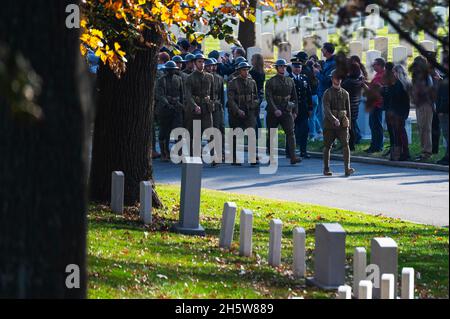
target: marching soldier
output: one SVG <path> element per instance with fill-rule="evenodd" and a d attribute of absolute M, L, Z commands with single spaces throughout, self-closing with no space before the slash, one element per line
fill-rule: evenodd
<path fill-rule="evenodd" d="M 233 129 L 240 128 L 245 131 L 247 129 L 255 129 L 256 125 L 256 114 L 255 109 L 259 107 L 258 93 L 256 83 L 249 75 L 249 71 L 251 67 L 247 62 L 241 62 L 236 69 L 239 75 L 230 82 L 228 86 L 228 108 L 230 125 Z M 233 141 L 233 165 L 242 165 L 236 162 L 236 139 L 234 136 Z"/>
<path fill-rule="evenodd" d="M 186 62 L 181 56 L 177 55 L 172 58 L 172 61 L 176 63 L 176 65 L 178 68 L 177 72 L 176 70 L 177 75 L 181 76 L 184 82 L 187 78 L 188 74 L 182 71 L 183 67 Z"/>
<path fill-rule="evenodd" d="M 184 91 L 183 79 L 176 73 L 179 69 L 173 61 L 168 61 L 164 67 L 165 74 L 157 80 L 156 109 L 160 125 L 160 133 L 159 140 L 161 152 L 161 160 L 166 162 L 169 161 L 170 155 L 169 145 L 170 139 L 170 134 L 173 128 L 182 127 L 183 115 Z"/>
<path fill-rule="evenodd" d="M 239 56 L 241 57 L 237 57 L 233 62 L 233 66 L 235 70 L 228 78 L 228 82 L 230 82 L 235 78 L 241 75 L 240 74 L 239 70 L 237 70 L 238 66 L 243 62 L 247 62 L 247 60 L 243 57 Z M 249 76 L 251 77 L 250 74 Z"/>
<path fill-rule="evenodd" d="M 290 78 L 285 76 L 287 65 L 286 61 L 283 59 L 279 59 L 274 64 L 277 74 L 269 80 L 266 83 L 265 91 L 267 103 L 267 128 L 277 128 L 281 125 L 286 135 L 288 154 L 292 165 L 301 162 L 301 159 L 296 156 L 296 144 L 294 132 L 294 122 L 298 112 L 298 104 L 296 90 L 294 81 Z M 269 138 L 267 144 L 269 146 Z"/>
<path fill-rule="evenodd" d="M 224 112 L 224 78 L 217 73 L 217 61 L 213 58 L 209 59 L 205 60 L 205 67 L 207 72 L 213 75 L 214 79 L 214 94 L 213 98 L 214 106 L 214 110 L 212 114 L 213 120 L 213 127 L 218 129 L 222 135 L 222 160 L 224 159 L 225 153 L 225 135 Z"/>
<path fill-rule="evenodd" d="M 295 133 L 296 141 L 300 148 L 301 155 L 299 156 L 302 158 L 310 158 L 310 156 L 307 152 L 307 145 L 309 130 L 309 126 L 308 122 L 309 118 L 312 114 L 313 109 L 311 89 L 309 84 L 309 80 L 302 72 L 303 65 L 299 60 L 295 60 L 292 64 L 292 72 L 289 76 L 294 80 L 298 101 L 298 114 L 295 120 Z"/>
<path fill-rule="evenodd" d="M 205 57 L 203 54 L 197 54 L 192 62 L 195 64 L 195 70 L 188 76 L 185 84 L 186 92 L 185 126 L 188 131 L 189 131 L 191 140 L 191 156 L 193 156 L 193 120 L 201 120 L 201 134 L 205 130 L 213 126 L 212 114 L 214 111 L 214 76 L 204 71 Z M 202 141 L 195 141 L 200 144 Z"/>
<path fill-rule="evenodd" d="M 192 54 L 190 53 L 186 55 L 184 61 L 185 59 L 185 67 L 183 71 L 185 73 L 189 75 L 189 74 L 193 73 L 194 69 L 194 64 L 195 56 Z"/>
<path fill-rule="evenodd" d="M 334 142 L 337 138 L 341 143 L 343 151 L 345 168 L 345 176 L 351 176 L 355 171 L 350 165 L 349 133 L 351 113 L 349 95 L 341 86 L 342 80 L 336 71 L 331 74 L 332 82 L 332 87 L 326 90 L 323 97 L 324 119 L 324 173 L 325 176 L 333 176 L 329 166 L 330 158 L 330 153 Z"/>

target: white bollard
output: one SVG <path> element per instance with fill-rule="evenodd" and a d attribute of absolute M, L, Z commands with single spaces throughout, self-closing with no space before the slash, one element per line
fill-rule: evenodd
<path fill-rule="evenodd" d="M 278 219 L 273 219 L 270 223 L 270 232 L 269 249 L 269 253 L 268 260 L 270 266 L 277 267 L 281 265 L 281 257 L 282 235 L 282 221 Z"/>
<path fill-rule="evenodd" d="M 360 281 L 359 286 L 358 293 L 359 299 L 372 299 L 372 287 L 373 285 L 371 281 L 369 280 L 362 280 L 364 281 Z"/>
<path fill-rule="evenodd" d="M 306 252 L 305 248 L 306 244 L 306 234 L 304 229 L 300 227 L 296 227 L 293 232 L 293 266 L 294 274 L 297 278 L 301 278 L 305 276 L 306 270 L 306 265 L 305 261 L 306 257 Z"/>
<path fill-rule="evenodd" d="M 247 209 L 242 209 L 240 216 L 240 256 L 248 257 L 252 257 L 252 244 L 253 224 L 253 215 L 252 211 Z"/>
<path fill-rule="evenodd" d="M 111 209 L 113 213 L 119 214 L 123 214 L 124 206 L 124 184 L 125 180 L 124 173 L 120 171 L 114 171 L 113 173 L 112 171 L 111 186 Z"/>
<path fill-rule="evenodd" d="M 365 248 L 361 247 L 356 247 L 354 252 L 353 263 L 353 287 L 355 298 L 359 298 L 359 285 L 360 281 L 365 280 L 366 280 L 367 254 Z"/>
<path fill-rule="evenodd" d="M 401 293 L 401 299 L 414 299 L 414 269 L 412 268 L 406 267 L 402 269 L 402 274 Z"/>
<path fill-rule="evenodd" d="M 392 274 L 383 274 L 381 278 L 381 288 L 380 286 L 381 299 L 395 299 L 395 294 L 394 290 L 395 288 L 395 276 Z"/>
<path fill-rule="evenodd" d="M 146 225 L 148 225 L 152 223 L 152 185 L 150 181 L 142 181 L 140 184 L 140 218 L 142 222 Z"/>
<path fill-rule="evenodd" d="M 352 289 L 351 287 L 347 285 L 342 285 L 344 286 L 339 286 L 338 290 L 338 294 L 337 299 L 352 299 L 351 293 L 352 295 Z"/>
<path fill-rule="evenodd" d="M 235 220 L 237 207 L 235 203 L 231 202 L 228 202 L 224 204 L 220 234 L 219 245 L 220 248 L 230 249 L 232 244 L 235 224 Z"/>

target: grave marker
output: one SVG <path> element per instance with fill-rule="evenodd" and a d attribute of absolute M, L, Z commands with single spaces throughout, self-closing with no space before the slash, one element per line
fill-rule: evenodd
<path fill-rule="evenodd" d="M 152 224 L 152 185 L 150 181 L 142 181 L 140 184 L 140 220 L 146 225 Z"/>
<path fill-rule="evenodd" d="M 302 38 L 301 29 L 296 27 L 290 27 L 288 31 L 288 41 L 291 45 L 292 47 L 292 51 L 297 51 L 301 50 Z"/>
<path fill-rule="evenodd" d="M 306 234 L 304 229 L 300 227 L 296 227 L 293 232 L 293 266 L 294 274 L 297 278 L 301 278 L 305 276 L 306 272 L 306 265 L 305 261 L 306 257 Z"/>
<path fill-rule="evenodd" d="M 362 247 L 357 247 L 354 252 L 353 263 L 353 288 L 355 296 L 355 298 L 358 298 L 359 288 L 358 290 L 359 285 L 359 281 L 366 280 L 367 276 L 366 274 L 367 260 L 367 256 L 366 249 Z"/>
<path fill-rule="evenodd" d="M 393 47 L 393 58 L 392 60 L 394 64 L 404 64 L 405 66 L 408 56 L 408 51 L 406 47 L 403 46 Z"/>
<path fill-rule="evenodd" d="M 424 49 L 431 52 L 435 52 L 436 51 L 435 47 L 435 43 L 433 41 L 427 40 L 423 40 L 425 41 L 421 41 L 420 44 Z"/>
<path fill-rule="evenodd" d="M 397 269 L 398 265 L 398 250 L 397 243 L 391 238 L 385 237 L 387 238 L 376 238 L 372 239 L 371 244 L 371 264 L 377 265 L 379 268 L 379 274 L 394 274 L 395 278 L 394 283 L 397 283 L 398 271 Z M 374 288 L 374 297 L 379 299 L 380 295 L 380 288 Z M 395 287 L 394 297 L 396 298 L 396 289 Z"/>
<path fill-rule="evenodd" d="M 232 244 L 235 224 L 235 220 L 237 207 L 235 203 L 231 202 L 224 203 L 224 205 L 221 224 L 221 228 L 219 242 L 219 247 L 221 248 L 230 249 Z"/>
<path fill-rule="evenodd" d="M 270 266 L 277 267 L 281 265 L 281 259 L 282 237 L 282 221 L 278 219 L 273 219 L 270 223 L 270 230 L 269 249 L 269 253 L 268 260 Z"/>
<path fill-rule="evenodd" d="M 182 165 L 181 191 L 180 200 L 180 211 L 179 222 L 172 228 L 175 232 L 188 235 L 194 235 L 205 236 L 205 229 L 199 224 L 200 220 L 200 206 L 201 184 L 202 167 L 203 165 L 202 159 L 198 157 L 186 157 Z"/>
<path fill-rule="evenodd" d="M 286 42 L 283 42 L 279 44 L 278 49 L 278 59 L 284 59 L 287 61 L 289 61 L 291 59 L 292 55 L 292 47 L 290 43 Z"/>
<path fill-rule="evenodd" d="M 381 57 L 383 57 L 387 62 L 388 56 L 388 37 L 376 37 L 374 41 L 374 49 L 381 52 Z"/>
<path fill-rule="evenodd" d="M 351 41 L 349 45 L 350 56 L 357 56 L 361 59 L 362 59 L 363 47 L 363 45 L 361 41 Z"/>
<path fill-rule="evenodd" d="M 112 171 L 111 186 L 111 209 L 113 213 L 119 214 L 123 214 L 124 206 L 124 189 L 125 177 L 123 172 L 119 171 L 114 171 L 113 173 Z"/>
<path fill-rule="evenodd" d="M 260 47 L 249 47 L 247 50 L 247 60 L 251 63 L 253 55 L 257 54 L 261 54 L 262 51 Z"/>
<path fill-rule="evenodd" d="M 242 209 L 240 216 L 240 256 L 248 257 L 252 257 L 252 245 L 253 225 L 253 215 L 252 211 L 247 209 Z"/>
<path fill-rule="evenodd" d="M 262 33 L 261 36 L 261 44 L 262 54 L 265 59 L 273 59 L 274 54 L 273 43 L 274 36 L 273 33 Z"/>
<path fill-rule="evenodd" d="M 414 299 L 414 269 L 412 268 L 406 267 L 402 269 L 402 273 L 401 292 L 401 299 Z"/>

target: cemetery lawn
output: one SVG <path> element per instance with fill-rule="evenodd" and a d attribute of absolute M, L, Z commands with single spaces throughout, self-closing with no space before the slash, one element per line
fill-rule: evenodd
<path fill-rule="evenodd" d="M 381 216 L 373 216 L 330 208 L 266 199 L 261 197 L 240 195 L 202 189 L 201 222 L 208 232 L 206 237 L 189 237 L 168 232 L 169 227 L 178 219 L 179 207 L 179 186 L 158 185 L 158 192 L 166 208 L 153 210 L 154 224 L 150 227 L 143 226 L 138 219 L 138 207 L 129 207 L 123 216 L 112 215 L 108 206 L 91 206 L 88 214 L 89 224 L 88 249 L 89 298 L 287 298 L 291 297 L 318 298 L 329 298 L 335 295 L 305 285 L 304 279 L 293 279 L 290 267 L 292 260 L 292 231 L 294 227 L 304 227 L 307 234 L 308 275 L 312 275 L 315 224 L 321 222 L 339 222 L 347 232 L 347 283 L 351 283 L 352 254 L 355 247 L 366 247 L 370 256 L 370 241 L 373 237 L 390 236 L 399 244 L 399 267 L 413 267 L 419 274 L 416 280 L 416 296 L 448 298 L 449 264 L 449 234 L 448 229 L 410 223 Z M 254 258 L 238 257 L 239 215 L 236 219 L 235 238 L 231 253 L 218 249 L 218 240 L 223 203 L 227 201 L 237 202 L 238 210 L 245 207 L 254 211 Z M 283 222 L 283 237 L 282 266 L 276 270 L 267 266 L 267 254 L 269 238 L 269 220 L 279 217 Z"/>

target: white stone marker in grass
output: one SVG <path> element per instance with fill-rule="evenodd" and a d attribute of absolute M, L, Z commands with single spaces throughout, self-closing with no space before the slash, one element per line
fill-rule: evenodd
<path fill-rule="evenodd" d="M 351 41 L 349 45 L 350 56 L 357 56 L 361 59 L 362 59 L 363 49 L 363 45 L 361 41 Z"/>
<path fill-rule="evenodd" d="M 389 41 L 388 37 L 379 36 L 374 39 L 374 49 L 381 52 L 381 56 L 386 60 L 388 59 L 388 45 Z"/>
<path fill-rule="evenodd" d="M 140 184 L 140 220 L 146 225 L 148 225 L 152 223 L 152 185 L 150 181 L 142 181 Z"/>
<path fill-rule="evenodd" d="M 240 256 L 248 257 L 252 257 L 252 246 L 253 224 L 253 211 L 246 209 L 242 209 L 240 216 Z"/>
<path fill-rule="evenodd" d="M 355 298 L 358 298 L 359 286 L 359 282 L 366 279 L 367 256 L 366 249 L 362 247 L 356 247 L 354 252 L 353 261 L 353 287 Z"/>
<path fill-rule="evenodd" d="M 402 46 L 398 46 L 393 48 L 393 57 L 392 62 L 395 64 L 402 64 L 406 65 L 406 64 L 408 57 L 408 50 L 406 47 Z"/>
<path fill-rule="evenodd" d="M 352 289 L 350 286 L 346 285 L 343 285 L 338 287 L 338 292 L 337 299 L 352 299 Z"/>
<path fill-rule="evenodd" d="M 394 294 L 395 284 L 395 276 L 392 274 L 383 274 L 381 277 L 381 285 L 380 290 L 381 288 L 381 294 L 380 299 L 394 299 L 395 293 Z"/>
<path fill-rule="evenodd" d="M 431 52 L 435 52 L 436 51 L 435 44 L 433 41 L 427 40 L 423 40 L 425 41 L 421 41 L 420 44 L 424 49 Z"/>
<path fill-rule="evenodd" d="M 298 278 L 304 278 L 306 271 L 306 261 L 305 263 L 306 255 L 306 248 L 305 250 L 306 242 L 306 234 L 304 229 L 300 227 L 296 227 L 293 232 L 293 267 L 294 275 Z"/>
<path fill-rule="evenodd" d="M 292 51 L 297 51 L 301 50 L 302 42 L 302 38 L 301 29 L 297 27 L 290 27 L 288 31 L 288 41 L 291 45 L 292 47 Z"/>
<path fill-rule="evenodd" d="M 369 280 L 362 280 L 364 281 L 360 281 L 359 286 L 358 293 L 359 299 L 372 299 L 372 291 L 373 285 L 371 281 Z"/>
<path fill-rule="evenodd" d="M 384 238 L 373 238 L 371 242 L 371 264 L 377 265 L 379 269 L 379 274 L 394 274 L 395 278 L 394 297 L 397 297 L 396 289 L 396 285 L 398 276 L 398 247 L 396 242 L 392 238 L 386 237 Z M 380 288 L 374 287 L 373 293 L 375 298 L 380 298 Z"/>
<path fill-rule="evenodd" d="M 119 214 L 123 214 L 124 206 L 124 189 L 125 177 L 123 172 L 119 171 L 114 171 L 113 173 L 112 171 L 111 186 L 111 209 L 113 213 Z"/>
<path fill-rule="evenodd" d="M 414 269 L 412 268 L 406 267 L 402 269 L 401 294 L 401 299 L 414 299 Z"/>
<path fill-rule="evenodd" d="M 265 59 L 273 59 L 274 55 L 274 51 L 273 42 L 274 37 L 273 33 L 267 33 L 269 32 L 265 33 L 262 33 L 261 36 L 261 44 L 262 54 Z"/>
<path fill-rule="evenodd" d="M 235 224 L 235 221 L 237 206 L 234 202 L 228 202 L 224 204 L 222 219 L 220 235 L 219 242 L 219 247 L 221 248 L 230 249 L 232 244 Z"/>
<path fill-rule="evenodd" d="M 270 266 L 277 267 L 281 265 L 281 257 L 282 235 L 282 221 L 278 219 L 273 219 L 270 223 L 270 229 L 269 248 L 269 252 L 268 261 Z"/>

